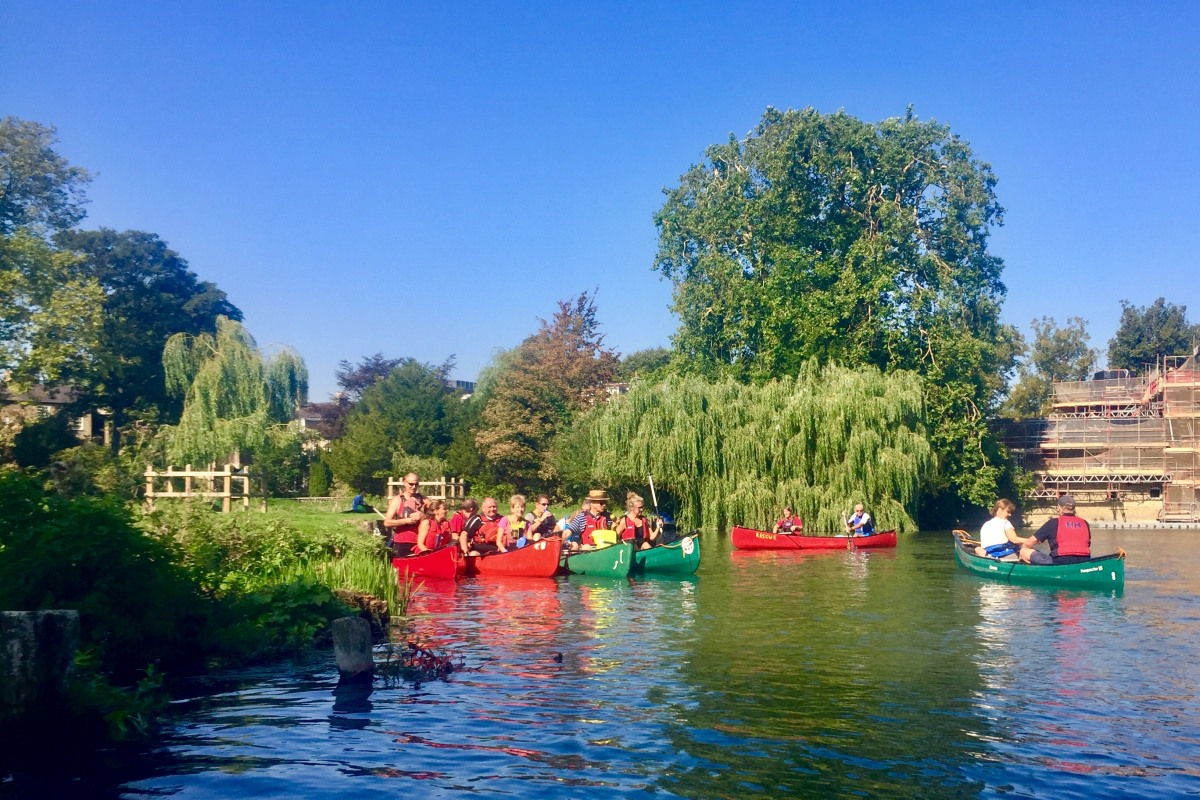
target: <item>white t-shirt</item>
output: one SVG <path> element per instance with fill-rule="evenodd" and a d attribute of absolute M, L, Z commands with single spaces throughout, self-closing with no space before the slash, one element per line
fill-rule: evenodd
<path fill-rule="evenodd" d="M 985 548 L 1009 542 L 1006 531 L 1015 529 L 1009 520 L 993 517 L 985 522 L 980 531 L 980 545 Z"/>

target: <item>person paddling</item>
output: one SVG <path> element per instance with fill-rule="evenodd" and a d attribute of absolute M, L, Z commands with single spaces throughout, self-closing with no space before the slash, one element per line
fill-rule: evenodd
<path fill-rule="evenodd" d="M 854 512 L 846 522 L 847 532 L 853 535 L 868 536 L 874 534 L 874 525 L 870 514 L 866 512 L 863 504 L 859 503 L 854 506 Z"/>
<path fill-rule="evenodd" d="M 659 531 L 644 514 L 644 498 L 631 491 L 627 493 L 626 508 L 626 513 L 616 524 L 614 529 L 621 541 L 632 541 L 635 549 L 648 549 L 657 542 Z"/>

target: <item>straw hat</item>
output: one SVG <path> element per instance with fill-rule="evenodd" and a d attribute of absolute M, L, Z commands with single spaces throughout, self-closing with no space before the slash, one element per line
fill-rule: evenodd
<path fill-rule="evenodd" d="M 587 500 L 591 501 L 608 502 L 608 498 L 604 490 L 590 490 L 587 496 Z"/>

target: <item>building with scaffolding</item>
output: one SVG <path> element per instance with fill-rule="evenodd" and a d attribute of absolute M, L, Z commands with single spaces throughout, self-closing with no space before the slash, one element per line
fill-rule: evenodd
<path fill-rule="evenodd" d="M 1200 376 L 1197 372 L 1197 352 L 1189 356 L 1168 357 L 1140 377 L 1123 370 L 1100 372 L 1091 380 L 1054 383 L 1053 412 L 1046 418 L 1005 423 L 1002 432 L 1003 441 L 1020 466 L 1034 479 L 1026 498 L 1027 513 L 1033 517 L 1052 515 L 1056 497 L 1067 492 L 1076 497 L 1080 514 L 1095 522 L 1200 522 L 1200 499 L 1197 495 L 1200 461 Z"/>

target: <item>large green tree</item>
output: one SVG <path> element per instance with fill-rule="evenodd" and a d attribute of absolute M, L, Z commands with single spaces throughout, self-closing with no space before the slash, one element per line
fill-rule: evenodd
<path fill-rule="evenodd" d="M 1086 320 L 1079 317 L 1071 317 L 1061 328 L 1051 316 L 1031 321 L 1033 338 L 1029 345 L 1027 358 L 1018 369 L 1019 381 L 1010 392 L 1000 411 L 1001 415 L 1016 419 L 1043 416 L 1051 410 L 1054 381 L 1076 381 L 1086 379 L 1092 371 L 1098 358 L 1096 351 L 1090 347 Z"/>
<path fill-rule="evenodd" d="M 750 135 L 708 148 L 704 160 L 683 175 L 655 216 L 660 241 L 653 268 L 674 282 L 674 307 L 681 320 L 674 342 L 684 370 L 754 381 L 795 374 L 806 360 L 912 370 L 924 376 L 930 435 L 939 468 L 925 485 L 928 505 L 953 515 L 955 502 L 990 503 L 1006 464 L 984 422 L 995 409 L 1015 361 L 1018 332 L 1000 322 L 1002 261 L 988 251 L 989 231 L 1003 221 L 992 172 L 948 126 L 912 116 L 868 123 L 841 112 L 827 116 L 812 109 L 781 111 L 769 108 Z"/>
<path fill-rule="evenodd" d="M 583 291 L 575 299 L 558 301 L 558 309 L 550 320 L 542 320 L 540 329 L 503 358 L 482 413 L 481 427 L 475 438 L 480 453 L 496 471 L 498 479 L 523 490 L 555 488 L 557 479 L 550 450 L 556 434 L 570 426 L 578 413 L 600 401 L 619 361 L 617 354 L 605 346 L 596 315 L 595 296 Z"/>
<path fill-rule="evenodd" d="M 0 236 L 8 236 L 22 228 L 42 234 L 72 227 L 84 217 L 85 189 L 91 178 L 86 170 L 72 165 L 56 151 L 57 135 L 54 127 L 10 116 L 0 119 Z"/>
<path fill-rule="evenodd" d="M 90 177 L 84 169 L 70 165 L 55 149 L 57 142 L 55 128 L 11 117 L 0 118 L 0 368 L 19 384 L 59 380 L 70 365 L 88 366 L 100 333 L 99 285 L 76 272 L 78 257 L 55 250 L 46 237 L 77 222 L 84 216 L 85 190 Z"/>
<path fill-rule="evenodd" d="M 271 431 L 288 425 L 307 394 L 307 370 L 299 354 L 288 348 L 268 356 L 260 351 L 254 339 L 240 322 L 218 316 L 215 334 L 176 334 L 167 341 L 163 356 L 168 391 L 183 397 L 183 408 L 179 424 L 170 430 L 169 455 L 178 463 L 188 462 L 198 464 L 223 460 L 235 451 L 255 449 L 265 444 Z"/>
<path fill-rule="evenodd" d="M 659 487 L 676 499 L 681 523 L 725 529 L 730 523 L 764 528 L 786 504 L 792 506 L 816 532 L 840 530 L 843 515 L 857 502 L 865 503 L 880 526 L 913 529 L 918 487 L 931 462 L 931 449 L 925 435 L 922 380 L 909 370 L 885 374 L 873 367 L 846 368 L 830 364 L 820 369 L 813 360 L 802 366 L 798 375 L 751 385 L 728 378 L 713 381 L 697 376 L 671 377 L 659 383 L 640 381 L 625 395 L 613 400 L 587 418 L 594 445 L 593 474 L 606 486 L 643 485 L 651 474 Z"/>
<path fill-rule="evenodd" d="M 1142 371 L 1166 356 L 1188 355 L 1200 342 L 1200 326 L 1187 322 L 1186 306 L 1168 303 L 1160 296 L 1149 307 L 1138 307 L 1126 300 L 1121 301 L 1122 313 L 1119 327 L 1113 339 L 1109 341 L 1108 366 L 1113 369 L 1127 369 Z"/>
<path fill-rule="evenodd" d="M 54 240 L 64 250 L 81 254 L 74 268 L 80 279 L 92 282 L 102 291 L 100 332 L 88 363 L 71 370 L 67 380 L 80 391 L 80 403 L 109 409 L 114 429 L 113 450 L 119 449 L 119 434 L 129 412 L 135 409 L 155 421 L 176 419 L 179 410 L 166 393 L 162 359 L 164 345 L 171 335 L 214 333 L 219 315 L 235 321 L 243 319 L 241 313 L 212 282 L 200 281 L 184 259 L 153 233 L 104 229 L 93 231 L 63 231 Z"/>
<path fill-rule="evenodd" d="M 347 420 L 345 434 L 331 445 L 325 459 L 337 479 L 359 490 L 382 492 L 382 477 L 390 473 L 397 454 L 421 457 L 444 456 L 451 441 L 458 399 L 446 380 L 454 362 L 452 358 L 440 366 L 425 364 L 411 358 L 403 358 L 384 378 L 364 387 Z"/>

